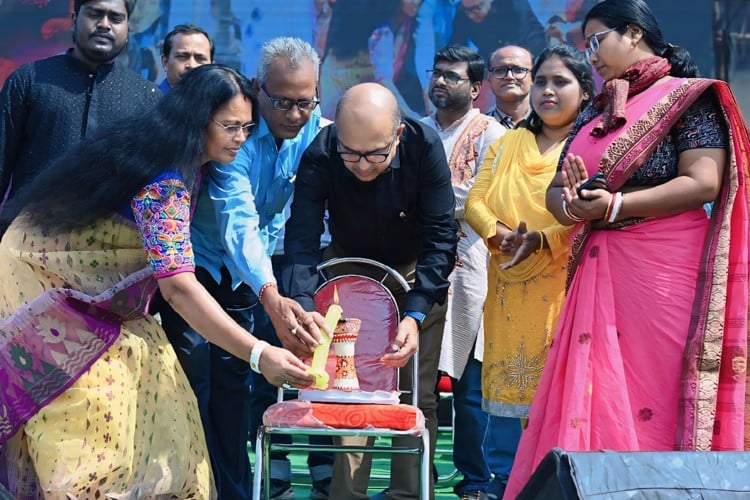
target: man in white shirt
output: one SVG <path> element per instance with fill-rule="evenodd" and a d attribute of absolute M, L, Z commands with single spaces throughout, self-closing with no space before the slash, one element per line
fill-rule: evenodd
<path fill-rule="evenodd" d="M 464 221 L 464 206 L 468 192 L 481 165 L 488 146 L 504 134 L 506 129 L 491 117 L 480 113 L 473 105 L 481 90 L 485 67 L 480 55 L 464 46 L 450 45 L 438 51 L 434 58 L 429 87 L 429 96 L 437 112 L 421 120 L 436 129 L 443 143 L 451 172 L 456 204 L 456 216 L 459 227 L 459 235 L 456 267 L 450 277 L 451 286 L 448 297 L 448 311 L 442 341 L 439 369 L 452 377 L 455 418 L 453 455 L 455 467 L 465 476 L 453 489 L 460 498 L 484 498 L 492 478 L 487 453 L 493 451 L 496 417 L 492 418 L 481 409 L 481 364 L 483 348 L 483 306 L 487 291 L 487 268 L 489 257 L 484 240 Z"/>

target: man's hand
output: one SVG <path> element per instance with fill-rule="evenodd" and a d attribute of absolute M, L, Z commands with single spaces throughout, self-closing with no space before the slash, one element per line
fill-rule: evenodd
<path fill-rule="evenodd" d="M 315 347 L 323 342 L 323 338 L 320 333 L 321 327 L 330 337 L 334 334 L 325 323 L 324 317 L 318 313 L 305 311 L 300 304 L 289 298 L 281 296 L 275 287 L 267 287 L 263 294 L 263 299 L 262 303 L 266 312 L 269 316 L 277 335 L 281 342 L 282 346 L 301 358 L 310 358 Z"/>
<path fill-rule="evenodd" d="M 418 340 L 419 330 L 417 322 L 413 317 L 406 316 L 399 324 L 396 336 L 391 346 L 388 347 L 389 352 L 382 356 L 380 360 L 384 365 L 392 367 L 400 368 L 406 365 L 409 360 L 418 349 Z"/>

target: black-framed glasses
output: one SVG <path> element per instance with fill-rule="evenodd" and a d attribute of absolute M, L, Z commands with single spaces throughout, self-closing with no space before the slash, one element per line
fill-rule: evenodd
<path fill-rule="evenodd" d="M 448 71 L 447 73 L 437 69 L 431 69 L 426 71 L 430 76 L 431 80 L 435 81 L 442 77 L 445 82 L 450 85 L 454 86 L 458 84 L 462 81 L 467 81 L 471 79 L 468 77 L 463 77 L 454 72 Z"/>
<path fill-rule="evenodd" d="M 243 132 L 245 137 L 249 137 L 250 134 L 256 123 L 252 122 L 240 125 L 234 124 L 230 125 L 226 125 L 214 119 L 211 120 L 224 130 L 229 136 L 234 137 L 241 131 Z"/>
<path fill-rule="evenodd" d="M 513 78 L 518 79 L 522 79 L 526 77 L 530 70 L 530 68 L 519 66 L 508 66 L 502 65 L 500 66 L 495 66 L 488 69 L 489 73 L 493 78 L 500 79 L 506 78 L 508 74 L 511 74 Z"/>
<path fill-rule="evenodd" d="M 341 144 L 339 143 L 337 151 L 343 161 L 348 162 L 355 163 L 360 161 L 363 156 L 368 163 L 375 164 L 384 163 L 390 154 L 397 136 L 395 134 L 387 149 L 385 152 L 367 152 L 363 153 L 340 150 Z"/>
<path fill-rule="evenodd" d="M 587 59 L 590 59 L 592 55 L 598 51 L 600 46 L 600 42 L 599 37 L 610 32 L 617 30 L 619 28 L 611 28 L 609 29 L 594 33 L 588 37 L 586 45 L 586 53 Z"/>
<path fill-rule="evenodd" d="M 306 99 L 296 100 L 284 97 L 276 97 L 271 95 L 267 90 L 264 85 L 260 85 L 263 91 L 271 101 L 274 109 L 284 111 L 289 111 L 294 106 L 296 106 L 300 112 L 309 112 L 313 111 L 320 101 L 317 99 Z"/>

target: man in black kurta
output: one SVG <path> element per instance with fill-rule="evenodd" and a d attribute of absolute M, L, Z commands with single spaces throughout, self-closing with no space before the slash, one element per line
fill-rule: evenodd
<path fill-rule="evenodd" d="M 10 186 L 9 197 L 25 185 L 37 173 L 74 145 L 101 127 L 114 123 L 125 117 L 149 111 L 162 95 L 157 88 L 115 59 L 127 42 L 128 6 L 124 0 L 80 0 L 75 2 L 73 39 L 74 47 L 63 54 L 26 64 L 14 71 L 6 81 L 0 95 L 0 201 Z"/>
<path fill-rule="evenodd" d="M 287 263 L 283 278 L 289 294 L 309 310 L 314 310 L 313 294 L 318 284 L 316 266 L 321 260 L 318 248 L 326 207 L 329 214 L 329 228 L 332 240 L 323 257 L 366 257 L 393 267 L 414 284 L 404 298 L 396 296 L 402 315 L 395 343 L 400 351 L 383 356 L 383 363 L 402 367 L 419 347 L 419 405 L 426 417 L 433 451 L 437 427 L 435 385 L 449 283 L 447 279 L 455 264 L 457 229 L 454 214 L 455 203 L 450 174 L 441 140 L 432 129 L 407 118 L 399 119 L 398 105 L 393 95 L 383 86 L 368 83 L 355 86 L 345 93 L 338 105 L 335 124 L 322 130 L 304 154 L 298 170 L 290 219 L 286 224 L 285 248 Z M 365 498 L 368 461 L 351 454 L 344 457 L 337 456 L 330 498 Z M 416 498 L 418 492 L 419 462 L 416 456 L 393 456 L 389 497 L 394 498 Z"/>

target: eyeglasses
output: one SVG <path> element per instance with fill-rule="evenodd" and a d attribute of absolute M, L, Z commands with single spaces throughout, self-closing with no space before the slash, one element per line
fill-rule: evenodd
<path fill-rule="evenodd" d="M 211 120 L 224 130 L 229 136 L 234 137 L 241 131 L 242 131 L 245 137 L 249 137 L 250 134 L 255 124 L 254 122 L 247 123 L 242 125 L 225 125 L 214 119 Z"/>
<path fill-rule="evenodd" d="M 510 73 L 512 77 L 519 80 L 525 78 L 530 70 L 530 68 L 519 66 L 496 66 L 489 69 L 489 73 L 493 78 L 500 79 L 506 78 Z"/>
<path fill-rule="evenodd" d="M 435 69 L 427 70 L 427 72 L 430 76 L 431 80 L 435 81 L 442 77 L 445 82 L 450 85 L 456 85 L 462 81 L 471 80 L 467 77 L 463 77 L 453 72 L 445 72 Z"/>
<path fill-rule="evenodd" d="M 343 161 L 348 162 L 355 163 L 360 161 L 363 156 L 368 163 L 375 164 L 384 163 L 390 154 L 397 136 L 395 134 L 392 140 L 388 147 L 387 151 L 380 153 L 376 153 L 370 152 L 362 153 L 350 151 L 343 151 L 338 148 L 337 152 Z M 339 148 L 342 147 L 339 143 Z"/>
<path fill-rule="evenodd" d="M 619 28 L 611 28 L 609 29 L 594 33 L 588 38 L 586 46 L 586 53 L 587 59 L 590 59 L 593 54 L 599 50 L 600 44 L 599 36 L 606 34 L 613 31 L 615 31 Z"/>
<path fill-rule="evenodd" d="M 320 101 L 316 99 L 307 99 L 295 100 L 283 97 L 275 97 L 270 94 L 265 87 L 265 85 L 261 85 L 261 88 L 266 95 L 271 100 L 273 108 L 277 110 L 288 111 L 294 106 L 296 106 L 300 112 L 309 112 L 313 111 Z"/>

